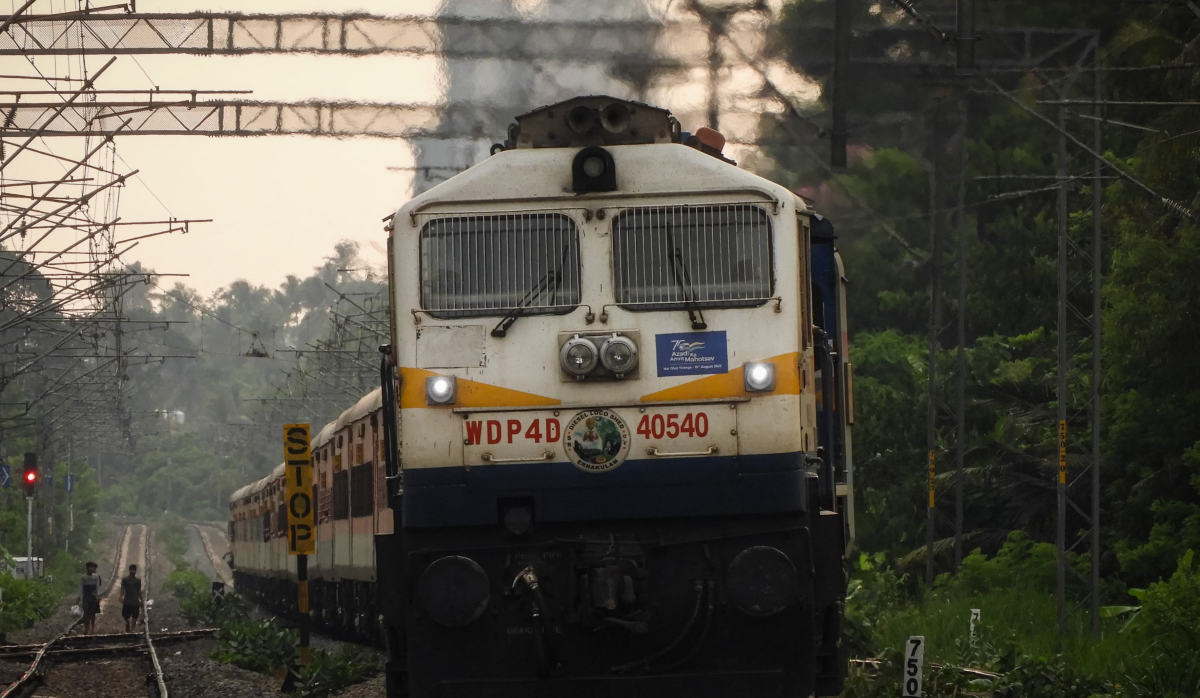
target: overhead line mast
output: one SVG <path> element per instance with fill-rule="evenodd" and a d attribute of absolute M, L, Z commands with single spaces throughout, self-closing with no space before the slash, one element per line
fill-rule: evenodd
<path fill-rule="evenodd" d="M 1186 67 L 1182 62 L 1153 66 L 1117 67 L 1100 65 L 1098 33 L 1090 29 L 1031 27 L 987 27 L 987 41 L 977 41 L 973 0 L 940 3 L 934 11 L 955 7 L 955 30 L 944 29 L 947 13 L 923 15 L 910 0 L 892 0 L 916 25 L 854 28 L 844 26 L 853 19 L 852 0 L 836 0 L 835 17 L 839 19 L 832 55 L 799 57 L 801 65 L 826 66 L 833 60 L 832 162 L 836 167 L 845 162 L 844 142 L 853 139 L 853 119 L 846 116 L 845 94 L 846 66 L 921 66 L 947 85 L 952 79 L 948 67 L 961 77 L 983 70 L 993 91 L 1006 97 L 1058 133 L 1064 151 L 1068 142 L 1090 157 L 1092 164 L 1092 245 L 1075 240 L 1065 220 L 1068 187 L 1087 175 L 1070 176 L 1061 168 L 1055 186 L 1034 190 L 1059 193 L 1059 289 L 1060 342 L 1071 339 L 1059 352 L 1059 417 L 1054 426 L 1068 424 L 1062 460 L 1067 466 L 1065 477 L 1055 473 L 1059 494 L 1057 522 L 1059 631 L 1065 633 L 1069 614 L 1065 590 L 1067 576 L 1075 571 L 1065 557 L 1079 546 L 1090 544 L 1092 569 L 1090 579 L 1080 579 L 1088 589 L 1093 633 L 1098 633 L 1100 474 L 1100 355 L 1102 247 L 1102 199 L 1103 169 L 1118 169 L 1100 157 L 1100 126 L 1105 120 L 1100 108 L 1114 103 L 1103 99 L 1099 81 L 1103 72 L 1125 70 L 1174 70 Z M 957 301 L 942 298 L 940 245 L 937 217 L 948 208 L 937 194 L 931 197 L 930 218 L 932 258 L 928 263 L 931 284 L 928 441 L 929 501 L 925 555 L 927 583 L 932 585 L 938 566 L 938 550 L 948 550 L 948 542 L 937 535 L 943 523 L 953 531 L 955 570 L 962 558 L 964 544 L 963 493 L 965 438 L 966 251 L 963 190 L 967 179 L 965 151 L 958 194 Z M 1069 133 L 1066 124 L 1054 122 L 1000 87 L 995 81 L 1003 73 L 1030 73 L 1064 73 L 1068 79 L 1091 71 L 1095 79 L 1090 100 L 1066 100 L 1071 83 L 1055 101 L 1083 106 L 1093 104 L 1091 146 Z M 952 437 L 955 457 L 954 472 L 955 515 L 952 521 L 937 509 L 938 458 Z M 941 403 L 945 377 L 938 374 L 940 334 L 952 324 L 957 331 L 953 409 Z M 1189 219 L 1195 214 L 1184 206 L 1163 197 L 1119 169 L 1116 176 L 1126 179 L 1163 206 Z M 1091 381 L 1072 370 L 1072 360 L 1083 347 L 1092 351 Z M 1088 477 L 1091 482 L 1090 512 L 1072 502 L 1076 484 Z M 907 30 L 905 60 L 880 52 L 880 47 L 899 46 L 899 32 Z M 1085 286 L 1092 291 L 1091 308 L 1081 308 L 1076 297 Z M 939 309 L 954 306 L 958 314 L 950 324 L 944 325 Z M 931 189 L 946 191 L 936 177 L 937 165 L 930 159 Z M 957 45 L 952 63 L 942 45 L 951 41 Z M 1071 394 L 1090 393 L 1090 400 L 1071 400 Z"/>

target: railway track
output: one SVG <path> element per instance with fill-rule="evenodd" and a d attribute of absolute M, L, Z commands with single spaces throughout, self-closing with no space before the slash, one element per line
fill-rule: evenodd
<path fill-rule="evenodd" d="M 206 554 L 219 580 L 227 587 L 233 588 L 233 575 L 226 561 L 220 556 L 216 554 L 211 536 L 215 534 L 222 535 L 217 528 L 194 523 L 191 524 L 198 534 Z"/>
<path fill-rule="evenodd" d="M 62 697 L 85 685 L 92 688 L 88 695 L 100 698 L 124 698 L 144 694 L 152 698 L 168 698 L 168 692 L 155 644 L 175 642 L 211 635 L 211 630 L 155 634 L 150 632 L 150 607 L 142 606 L 142 632 L 103 632 L 92 635 L 71 634 L 80 622 L 75 620 L 45 644 L 0 647 L 0 660 L 29 660 L 29 665 L 20 678 L 1 693 L 0 698 L 23 698 Z M 123 629 L 123 621 L 115 607 L 117 601 L 116 582 L 132 560 L 143 573 L 143 587 L 148 593 L 151 584 L 150 553 L 153 543 L 152 534 L 145 524 L 125 526 L 121 534 L 116 566 L 102 591 L 101 612 L 96 627 L 103 631 L 117 624 Z"/>

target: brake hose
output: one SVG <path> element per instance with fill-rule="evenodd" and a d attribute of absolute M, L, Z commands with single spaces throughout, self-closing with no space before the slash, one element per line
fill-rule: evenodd
<path fill-rule="evenodd" d="M 543 618 L 549 618 L 549 609 L 535 572 L 531 566 L 522 570 L 513 581 L 512 585 L 514 589 L 519 582 L 524 582 L 533 594 L 533 607 L 532 612 L 535 653 L 539 674 L 544 677 L 552 676 L 557 670 L 557 666 L 553 658 L 553 652 L 547 640 Z"/>
<path fill-rule="evenodd" d="M 681 658 L 675 662 L 666 666 L 661 667 L 657 670 L 667 672 L 677 669 L 685 665 L 695 656 L 705 643 L 710 629 L 713 615 L 714 605 L 714 583 L 710 580 L 707 584 L 707 591 L 708 603 L 706 608 L 704 621 L 699 638 L 690 650 Z"/>
<path fill-rule="evenodd" d="M 696 580 L 693 587 L 695 594 L 695 602 L 690 616 L 684 627 L 668 645 L 651 656 L 613 667 L 609 670 L 614 673 L 622 673 L 641 667 L 648 669 L 651 662 L 661 658 L 676 648 L 688 634 L 694 625 L 699 615 L 703 600 L 704 583 L 700 580 Z"/>

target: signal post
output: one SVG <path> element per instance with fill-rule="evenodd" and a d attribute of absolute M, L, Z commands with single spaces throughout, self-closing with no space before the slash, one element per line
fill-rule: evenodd
<path fill-rule="evenodd" d="M 27 503 L 27 553 L 25 571 L 25 578 L 30 580 L 33 576 L 34 561 L 33 556 L 33 503 L 39 478 L 36 453 L 24 453 L 24 467 L 22 482 Z"/>
<path fill-rule="evenodd" d="M 297 557 L 297 585 L 300 644 L 300 665 L 306 665 L 310 659 L 309 604 L 307 570 L 307 555 L 315 553 L 315 513 L 312 498 L 312 466 L 310 444 L 310 424 L 284 424 L 284 432 L 287 515 L 288 519 L 288 554 Z"/>

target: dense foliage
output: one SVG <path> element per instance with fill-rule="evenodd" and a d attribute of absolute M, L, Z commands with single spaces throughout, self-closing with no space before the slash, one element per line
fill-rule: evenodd
<path fill-rule="evenodd" d="M 852 123 L 850 163 L 845 172 L 830 174 L 821 163 L 827 148 L 817 140 L 806 142 L 785 122 L 768 118 L 773 143 L 765 173 L 793 185 L 836 222 L 849 278 L 849 304 L 858 411 L 855 445 L 860 547 L 912 562 L 923 560 L 926 371 L 928 364 L 931 162 L 940 162 L 938 212 L 944 250 L 953 250 L 959 225 L 954 209 L 962 186 L 968 270 L 966 317 L 968 373 L 966 519 L 968 546 L 996 552 L 1010 530 L 1024 530 L 1033 540 L 1051 541 L 1054 523 L 1056 287 L 1056 188 L 1037 183 L 1056 174 L 1057 133 L 992 87 L 1007 90 L 1031 110 L 1056 96 L 1055 69 L 959 80 L 957 89 L 908 69 L 877 63 L 855 65 L 850 100 Z M 1194 349 L 1200 342 L 1200 227 L 1107 169 L 1102 208 L 1105 252 L 1103 341 L 1104 575 L 1121 582 L 1107 586 L 1122 603 L 1124 585 L 1139 587 L 1171 574 L 1184 551 L 1200 547 L 1200 361 Z M 1200 18 L 1182 6 L 1129 7 L 1111 3 L 1010 2 L 981 5 L 981 24 L 1097 28 L 1103 64 L 1125 68 L 1200 61 Z M 1193 107 L 1162 105 L 1109 106 L 1102 132 L 1107 158 L 1147 186 L 1190 209 L 1200 209 L 1200 115 Z M 1106 100 L 1187 102 L 1200 90 L 1200 72 L 1185 70 L 1113 71 L 1102 76 Z M 810 61 L 813 47 L 789 40 L 812 22 L 831 19 L 831 1 L 797 0 L 788 5 L 777 35 L 779 50 L 801 69 L 825 81 L 829 65 Z M 1067 168 L 1084 179 L 1070 185 L 1067 211 L 1072 238 L 1087 244 L 1091 225 L 1091 156 L 1071 145 Z M 911 22 L 887 2 L 857 4 L 856 27 L 879 27 Z M 1067 130 L 1089 143 L 1094 124 L 1070 112 Z M 939 372 L 947 376 L 953 364 L 952 333 L 943 333 Z M 1090 355 L 1071 366 L 1081 385 L 1090 377 Z M 955 280 L 952 254 L 940 260 L 949 285 Z M 806 117 L 823 124 L 829 103 L 822 102 Z M 1074 390 L 1071 409 L 1086 408 L 1086 393 Z M 938 481 L 944 502 L 953 482 L 945 473 Z M 928 13 L 951 7 L 932 0 L 921 5 Z M 947 307 L 942 322 L 950 322 L 958 308 Z M 947 461 L 953 441 L 938 444 Z M 872 50 L 866 34 L 856 50 Z M 950 385 L 938 398 L 952 404 Z"/>
<path fill-rule="evenodd" d="M 61 595 L 61 590 L 41 579 L 17 579 L 9 574 L 0 574 L 0 593 L 4 599 L 0 606 L 0 635 L 23 629 L 51 614 L 58 605 Z"/>
<path fill-rule="evenodd" d="M 42 465 L 43 483 L 47 483 L 46 472 L 55 472 L 58 476 L 40 489 L 33 502 L 33 534 L 34 556 L 44 559 L 44 578 L 30 580 L 13 579 L 13 558 L 26 556 L 27 502 L 16 483 L 0 492 L 0 558 L 3 562 L 0 583 L 4 601 L 0 603 L 0 634 L 16 631 L 50 614 L 64 596 L 76 594 L 85 561 L 96 556 L 101 531 L 96 519 L 99 491 L 93 471 L 84 464 L 74 463 L 71 472 L 75 479 L 75 491 L 68 496 L 64 489 L 66 466 L 60 460 L 51 470 Z M 12 439 L 5 451 L 20 452 L 30 447 L 25 439 Z M 14 481 L 20 470 L 13 468 Z"/>
<path fill-rule="evenodd" d="M 276 290 L 237 281 L 205 298 L 181 283 L 168 288 L 157 281 L 137 287 L 126 296 L 126 312 L 156 329 L 136 335 L 143 353 L 164 353 L 187 357 L 131 368 L 136 413 L 152 416 L 139 420 L 132 453 L 120 458 L 103 457 L 101 510 L 114 515 L 174 515 L 187 519 L 224 520 L 228 514 L 227 498 L 233 490 L 268 473 L 280 460 L 279 427 L 285 422 L 308 421 L 321 426 L 367 391 L 338 383 L 335 395 L 322 400 L 301 401 L 294 377 L 306 359 L 303 353 L 320 344 L 330 331 L 330 311 L 343 296 L 358 304 L 384 286 L 353 243 L 342 243 L 308 278 L 291 277 Z M 375 383 L 377 371 L 367 371 Z"/>
<path fill-rule="evenodd" d="M 900 649 L 910 635 L 923 635 L 926 642 L 926 695 L 949 696 L 966 686 L 990 696 L 1109 696 L 1127 698 L 1200 695 L 1200 645 L 1195 628 L 1200 627 L 1200 572 L 1188 554 L 1171 577 L 1134 592 L 1143 602 L 1137 607 L 1106 607 L 1103 638 L 1097 644 L 1087 639 L 1085 618 L 1072 618 L 1070 635 L 1059 638 L 1049 620 L 1054 616 L 1055 551 L 1052 545 L 1032 542 L 1021 532 L 1013 532 L 994 557 L 976 551 L 966 557 L 958 576 L 941 575 L 935 588 L 916 601 L 909 594 L 904 575 L 898 575 L 882 554 L 860 555 L 847 604 L 848 633 L 855 655 L 878 657 L 878 661 L 854 666 L 847 694 L 853 698 L 899 694 Z M 1082 588 L 1072 590 L 1072 603 L 1082 599 Z M 971 624 L 972 610 L 979 610 L 979 623 Z M 983 672 L 962 671 L 967 666 Z"/>
<path fill-rule="evenodd" d="M 831 0 L 793 0 L 774 34 L 780 54 L 824 86 L 822 101 L 794 116 L 767 117 L 771 161 L 755 164 L 766 174 L 791 185 L 835 221 L 847 270 L 857 413 L 854 445 L 859 559 L 846 612 L 853 652 L 883 662 L 855 668 L 850 695 L 898 695 L 898 650 L 909 635 L 926 634 L 931 661 L 996 669 L 1003 678 L 964 685 L 948 676 L 933 695 L 975 690 L 998 696 L 1199 695 L 1200 655 L 1193 551 L 1200 547 L 1200 326 L 1200 112 L 1188 105 L 1200 91 L 1200 16 L 1182 4 L 1079 3 L 1022 1 L 978 4 L 981 25 L 1096 29 L 1098 39 L 1105 118 L 1099 126 L 1108 163 L 1102 188 L 1103 268 L 1101 592 L 1105 619 L 1101 642 L 1090 642 L 1083 586 L 1068 572 L 1070 617 L 1067 637 L 1055 634 L 1056 415 L 1058 134 L 1034 112 L 1056 121 L 1055 98 L 1090 97 L 1094 72 L 1072 76 L 1061 56 L 1032 71 L 986 70 L 973 79 L 903 63 L 904 58 L 952 57 L 952 50 L 911 36 L 900 42 L 872 29 L 913 24 L 893 2 L 855 3 L 855 51 L 881 60 L 853 63 L 850 90 L 850 161 L 845 171 L 830 172 L 822 130 L 828 128 L 829 46 L 812 46 L 809 26 L 833 20 Z M 962 230 L 969 273 L 965 307 L 950 298 L 943 307 L 939 375 L 948 376 L 955 363 L 953 321 L 960 310 L 966 323 L 965 553 L 961 572 L 925 591 L 926 428 L 931 268 L 940 264 L 947 288 L 956 289 L 955 245 Z M 1067 225 L 1079 266 L 1090 252 L 1093 158 L 1068 144 Z M 1092 356 L 1082 352 L 1071 361 L 1069 414 L 1086 415 Z M 953 429 L 940 424 L 938 501 L 952 502 Z M 1091 104 L 1065 108 L 1066 130 L 1084 143 L 1092 143 Z M 952 27 L 953 2 L 922 0 L 917 9 Z M 1078 274 L 1071 279 L 1072 301 L 1088 312 L 1090 281 Z M 945 526 L 933 550 L 942 571 L 954 566 Z M 1072 459 L 1072 497 L 1088 502 L 1088 480 Z M 1071 417 L 1082 450 L 1091 447 L 1085 419 Z M 983 623 L 973 644 L 968 621 L 971 608 L 982 609 Z M 931 228 L 941 229 L 943 256 L 933 258 Z M 949 406 L 955 400 L 952 382 L 939 388 L 938 399 Z M 1085 577 L 1092 561 L 1085 555 L 1068 559 Z M 1072 516 L 1068 536 L 1084 534 L 1087 522 Z M 1162 196 L 1194 212 L 1190 217 L 1162 201 Z M 1076 329 L 1067 343 L 1086 345 Z"/>

